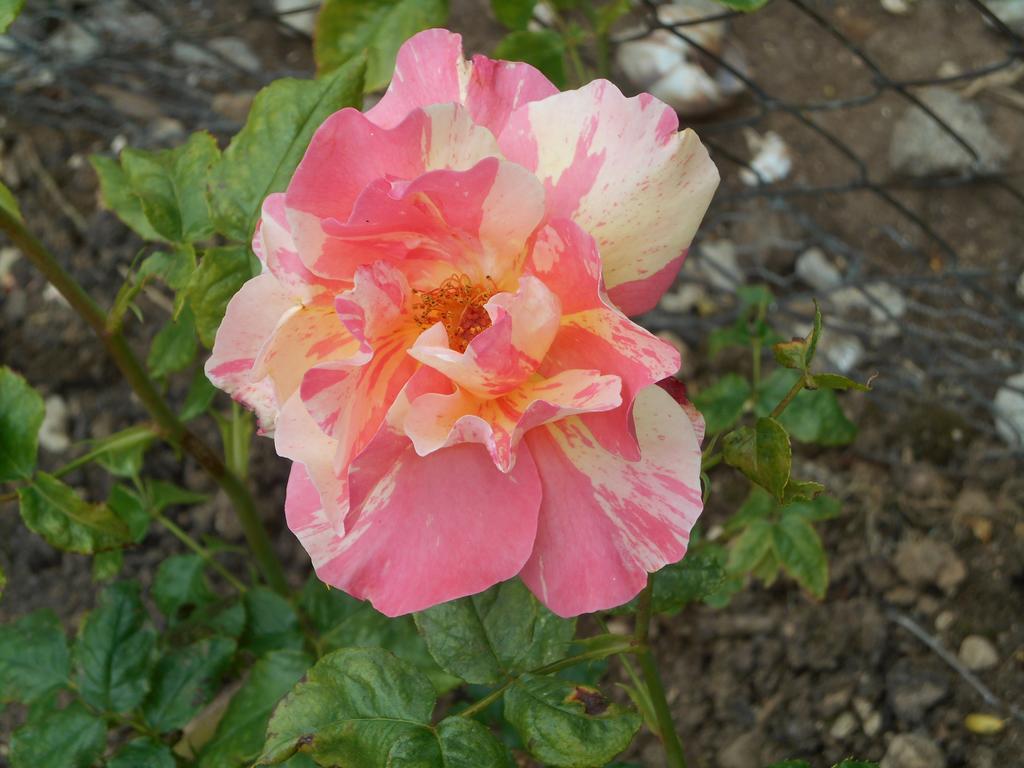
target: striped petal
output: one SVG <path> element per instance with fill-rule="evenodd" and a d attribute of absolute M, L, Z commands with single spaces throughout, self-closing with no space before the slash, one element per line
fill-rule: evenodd
<path fill-rule="evenodd" d="M 648 574 L 684 557 L 690 531 L 702 509 L 699 478 L 701 453 L 690 419 L 663 389 L 650 386 L 639 395 L 634 413 L 642 457 L 633 463 L 601 448 L 581 418 L 568 418 L 530 431 L 525 438 L 541 477 L 542 497 L 535 549 L 520 575 L 525 583 L 553 612 L 565 617 L 617 607 L 634 597 L 645 585 Z"/>
<path fill-rule="evenodd" d="M 320 579 L 360 599 L 369 599 L 380 613 L 395 616 L 421 610 L 443 602 L 480 592 L 517 574 L 530 555 L 536 530 L 540 491 L 536 467 L 525 454 L 510 473 L 499 472 L 482 446 L 465 444 L 423 457 L 417 455 L 407 437 L 385 428 L 352 464 L 350 478 L 352 510 L 346 535 L 331 542 L 330 559 L 313 559 Z M 315 506 L 315 497 L 296 480 L 295 505 Z M 310 521 L 310 530 L 316 530 L 316 516 L 295 513 L 295 518 Z"/>
<path fill-rule="evenodd" d="M 717 170 L 696 135 L 690 129 L 678 133 L 678 120 L 672 109 L 647 94 L 627 99 L 613 84 L 599 79 L 575 91 L 563 92 L 516 109 L 498 138 L 506 157 L 536 172 L 548 191 L 548 213 L 553 218 L 571 218 L 596 239 L 602 258 L 604 279 L 611 299 L 627 314 L 637 314 L 653 307 L 673 280 L 719 181 Z"/>
<path fill-rule="evenodd" d="M 492 60 L 482 56 L 475 56 L 470 63 L 463 58 L 461 36 L 442 29 L 431 29 L 417 34 L 404 43 L 397 56 L 395 72 L 386 94 L 366 115 L 380 127 L 394 127 L 416 108 L 438 103 L 460 103 L 467 107 L 475 122 L 488 128 L 496 135 L 502 130 L 511 112 L 522 105 L 557 93 L 557 88 L 535 68 L 525 63 Z"/>

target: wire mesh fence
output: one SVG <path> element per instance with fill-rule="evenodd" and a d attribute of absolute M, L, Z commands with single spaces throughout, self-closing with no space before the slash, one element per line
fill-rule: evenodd
<path fill-rule="evenodd" d="M 863 378 L 878 370 L 875 402 L 890 412 L 939 408 L 959 415 L 962 423 L 997 436 L 993 452 L 1024 452 L 1011 415 L 1024 405 L 1024 352 L 1024 119 L 1024 37 L 980 0 L 915 0 L 903 18 L 872 2 L 843 4 L 821 0 L 775 0 L 753 15 L 709 9 L 695 1 L 685 17 L 669 18 L 654 0 L 642 0 L 616 40 L 624 44 L 669 34 L 692 63 L 730 81 L 729 97 L 707 114 L 682 118 L 698 130 L 721 170 L 724 180 L 677 288 L 644 321 L 655 330 L 671 331 L 696 348 L 712 329 L 730 323 L 737 312 L 735 286 L 744 282 L 767 282 L 776 296 L 775 314 L 788 332 L 807 326 L 818 298 L 831 332 L 823 351 L 833 367 Z M 252 93 L 278 76 L 308 76 L 313 66 L 308 41 L 317 4 L 294 0 L 242 4 L 154 0 L 34 1 L 0 44 L 0 100 L 5 136 L 53 125 L 83 146 L 116 151 L 120 146 L 170 143 L 201 127 L 223 136 L 239 128 Z M 457 31 L 480 3 L 454 2 L 451 26 Z M 707 40 L 710 28 L 743 52 L 740 57 Z M 62 206 L 59 183 L 51 195 L 68 219 L 76 217 L 74 206 Z M 937 45 L 952 34 L 955 45 Z"/>

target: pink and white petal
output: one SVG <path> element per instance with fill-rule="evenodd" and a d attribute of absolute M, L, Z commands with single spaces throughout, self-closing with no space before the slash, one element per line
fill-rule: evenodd
<path fill-rule="evenodd" d="M 467 105 L 475 122 L 488 128 L 497 135 L 504 126 L 511 112 L 526 103 L 547 97 L 559 91 L 546 77 L 533 67 L 524 63 L 491 60 L 477 55 L 468 63 L 463 57 L 461 36 L 442 29 L 430 29 L 413 36 L 399 50 L 392 82 L 380 102 L 366 113 L 370 120 L 385 128 L 399 124 L 411 110 L 431 104 L 453 102 Z"/>
<path fill-rule="evenodd" d="M 573 219 L 595 238 L 602 258 L 605 283 L 612 300 L 627 314 L 637 314 L 653 307 L 674 276 L 720 181 L 717 170 L 693 130 L 679 132 L 676 112 L 646 93 L 628 99 L 610 82 L 598 79 L 578 90 L 560 93 L 515 110 L 498 139 L 507 158 L 536 172 L 548 190 L 548 215 Z"/>
<path fill-rule="evenodd" d="M 464 444 L 420 458 L 404 435 L 384 430 L 354 462 L 350 474 L 351 522 L 332 559 L 317 566 L 318 578 L 360 599 L 369 599 L 382 614 L 395 616 L 421 610 L 443 602 L 480 592 L 517 574 L 530 555 L 536 530 L 540 491 L 536 468 L 527 456 L 508 475 L 497 471 L 483 447 Z"/>
<path fill-rule="evenodd" d="M 297 390 L 306 371 L 316 365 L 329 360 L 349 360 L 360 352 L 360 343 L 344 325 L 333 307 L 316 304 L 308 306 L 296 306 L 286 312 L 271 337 L 262 348 L 253 366 L 253 376 L 257 378 L 270 377 L 278 402 L 283 404 Z"/>
<path fill-rule="evenodd" d="M 686 396 L 686 387 L 684 383 L 675 377 L 669 377 L 657 382 L 657 385 L 669 393 L 690 419 L 697 439 L 698 444 L 703 444 L 706 428 L 706 424 L 703 416 L 697 408 Z"/>
<path fill-rule="evenodd" d="M 604 448 L 630 460 L 639 459 L 639 447 L 633 435 L 632 407 L 637 394 L 648 386 L 674 374 L 680 367 L 680 353 L 670 344 L 637 325 L 616 310 L 601 307 L 564 316 L 558 334 L 548 351 L 540 370 L 541 375 L 552 376 L 562 370 L 595 367 L 603 373 L 618 375 L 622 381 L 622 406 L 614 410 L 582 416 L 591 432 Z"/>
<path fill-rule="evenodd" d="M 217 331 L 212 352 L 204 367 L 205 373 L 213 384 L 256 412 L 262 430 L 269 432 L 273 430 L 277 407 L 271 383 L 260 376 L 254 376 L 253 367 L 262 347 L 273 334 L 281 317 L 295 307 L 295 300 L 271 273 L 264 273 L 247 281 L 228 303 L 224 319 Z"/>
<path fill-rule="evenodd" d="M 463 390 L 431 392 L 413 399 L 401 426 L 413 442 L 418 455 L 422 455 L 465 442 L 479 443 L 485 446 L 500 472 L 508 472 L 515 464 L 517 448 L 524 434 L 534 427 L 575 414 L 611 410 L 621 405 L 621 382 L 617 376 L 603 376 L 596 370 L 563 371 L 549 380 L 537 377 L 502 397 L 484 401 Z"/>
<path fill-rule="evenodd" d="M 322 432 L 306 410 L 299 396 L 294 394 L 282 407 L 274 437 L 276 450 L 279 455 L 294 462 L 286 497 L 286 517 L 289 527 L 296 535 L 313 558 L 314 563 L 326 562 L 344 531 L 344 521 L 348 511 L 347 473 L 335 472 L 333 460 L 337 450 L 337 441 Z M 306 485 L 311 485 L 316 494 L 315 499 Z M 296 483 L 294 499 L 292 483 Z"/>
<path fill-rule="evenodd" d="M 527 274 L 538 276 L 559 298 L 564 316 L 595 308 L 603 308 L 607 306 L 601 280 L 601 258 L 594 239 L 575 223 L 567 219 L 553 219 L 539 229 L 530 245 L 524 268 Z"/>
<path fill-rule="evenodd" d="M 466 170 L 487 157 L 501 156 L 491 131 L 474 124 L 465 108 L 454 104 L 439 104 L 411 112 L 401 123 L 387 130 L 377 126 L 356 110 L 344 109 L 329 117 L 317 131 L 286 192 L 286 213 L 297 252 L 310 270 L 328 279 L 348 280 L 361 261 L 352 257 L 346 241 L 332 238 L 324 231 L 324 220 L 348 221 L 360 196 L 365 189 L 381 179 L 407 181 L 415 179 L 427 171 L 442 169 Z"/>
<path fill-rule="evenodd" d="M 540 473 L 543 496 L 534 552 L 520 575 L 528 587 L 556 614 L 567 617 L 612 608 L 628 601 L 645 586 L 648 574 L 680 559 L 686 552 L 690 531 L 702 509 L 699 479 L 701 452 L 689 418 L 664 390 L 650 386 L 637 397 L 635 416 L 642 457 L 635 463 L 603 450 L 580 418 L 569 418 L 528 432 L 526 442 Z"/>
<path fill-rule="evenodd" d="M 405 337 L 411 344 L 415 328 L 412 324 L 412 293 L 404 274 L 394 266 L 382 260 L 372 264 L 359 267 L 354 276 L 354 288 L 336 297 L 335 308 L 342 324 L 360 343 L 362 352 L 369 354 L 377 340 Z"/>
<path fill-rule="evenodd" d="M 453 351 L 437 331 L 425 332 L 409 350 L 409 354 L 421 362 L 441 372 L 478 397 L 487 399 L 499 396 L 522 384 L 539 366 L 559 329 L 560 305 L 557 297 L 536 277 L 525 275 L 519 279 L 519 290 L 515 293 L 501 292 L 492 297 L 484 306 L 493 324 L 472 339 L 464 352 Z"/>

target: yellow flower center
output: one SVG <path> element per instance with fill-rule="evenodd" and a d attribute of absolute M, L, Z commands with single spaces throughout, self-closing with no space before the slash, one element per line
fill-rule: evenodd
<path fill-rule="evenodd" d="M 445 326 L 451 348 L 463 353 L 472 339 L 491 325 L 491 320 L 483 305 L 499 290 L 490 275 L 486 277 L 483 284 L 474 284 L 467 275 L 456 273 L 447 278 L 437 288 L 427 291 L 414 290 L 413 311 L 416 324 L 425 329 L 439 322 Z"/>

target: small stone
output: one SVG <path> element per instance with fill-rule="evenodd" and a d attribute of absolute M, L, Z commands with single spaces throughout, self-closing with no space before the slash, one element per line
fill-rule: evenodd
<path fill-rule="evenodd" d="M 67 450 L 71 444 L 71 440 L 67 433 L 68 410 L 65 401 L 58 395 L 50 395 L 45 400 L 45 413 L 38 435 L 39 445 L 46 450 L 53 453 L 61 453 Z"/>
<path fill-rule="evenodd" d="M 760 753 L 763 741 L 763 737 L 759 731 L 754 730 L 743 734 L 734 739 L 719 750 L 718 755 L 718 768 L 760 768 Z"/>
<path fill-rule="evenodd" d="M 961 173 L 974 168 L 991 172 L 1001 169 L 1011 154 L 1008 147 L 991 132 L 979 107 L 953 90 L 933 86 L 918 93 L 922 101 L 979 154 L 977 161 L 929 115 L 916 106 L 908 105 L 905 113 L 894 127 L 890 148 L 890 165 L 895 171 L 919 177 L 950 173 Z"/>
<path fill-rule="evenodd" d="M 1024 445 L 1024 371 L 1009 377 L 1004 384 L 997 392 L 993 402 L 996 428 L 998 433 L 1006 443 L 1012 447 Z"/>
<path fill-rule="evenodd" d="M 316 17 L 316 9 L 306 0 L 274 0 L 273 5 L 274 10 L 283 24 L 301 33 L 312 36 L 315 27 Z M 312 6 L 314 10 L 309 10 Z"/>
<path fill-rule="evenodd" d="M 923 595 L 918 600 L 916 606 L 917 610 L 921 613 L 928 616 L 933 615 L 939 610 L 940 602 L 935 598 L 929 595 Z"/>
<path fill-rule="evenodd" d="M 707 293 L 703 286 L 695 283 L 683 282 L 675 290 L 665 293 L 660 301 L 660 308 L 668 312 L 679 313 L 687 313 L 693 309 L 698 308 L 708 300 Z"/>
<path fill-rule="evenodd" d="M 818 354 L 824 357 L 832 368 L 842 374 L 849 374 L 860 363 L 865 353 L 864 345 L 858 337 L 851 334 L 833 331 L 822 336 L 818 346 Z"/>
<path fill-rule="evenodd" d="M 900 541 L 894 560 L 897 572 L 904 581 L 916 587 L 935 585 L 951 593 L 966 577 L 966 567 L 953 549 L 947 542 L 934 539 L 909 536 Z"/>
<path fill-rule="evenodd" d="M 817 247 L 812 247 L 801 254 L 797 259 L 795 269 L 796 275 L 806 284 L 819 291 L 826 291 L 838 287 L 842 282 L 842 276 L 839 270 L 831 263 L 822 249 Z"/>
<path fill-rule="evenodd" d="M 905 722 L 915 724 L 921 721 L 928 710 L 948 694 L 950 684 L 948 675 L 938 669 L 912 662 L 907 659 L 902 659 L 892 666 L 886 676 L 886 694 L 890 705 L 898 717 Z"/>
<path fill-rule="evenodd" d="M 871 702 L 862 697 L 855 697 L 853 700 L 853 707 L 858 716 L 863 720 L 869 716 L 873 710 Z"/>
<path fill-rule="evenodd" d="M 946 758 L 937 744 L 926 736 L 919 734 L 899 734 L 893 738 L 880 764 L 880 768 L 946 768 Z"/>
<path fill-rule="evenodd" d="M 741 284 L 744 279 L 743 271 L 738 262 L 736 246 L 732 241 L 724 239 L 710 241 L 706 241 L 701 244 L 698 262 L 701 270 L 714 288 L 723 291 L 734 291 L 737 285 Z"/>
<path fill-rule="evenodd" d="M 213 97 L 211 104 L 213 110 L 224 117 L 238 123 L 244 122 L 250 110 L 254 96 L 251 91 L 240 91 L 236 92 L 226 92 L 220 93 Z"/>
<path fill-rule="evenodd" d="M 216 52 L 242 69 L 249 72 L 259 71 L 261 67 L 261 62 L 259 58 L 245 41 L 236 37 L 222 37 L 208 41 L 209 48 Z"/>
<path fill-rule="evenodd" d="M 863 722 L 863 732 L 870 738 L 874 738 L 880 732 L 882 725 L 882 717 L 880 713 L 876 712 L 872 712 Z"/>
<path fill-rule="evenodd" d="M 849 712 L 843 712 L 835 721 L 829 731 L 830 735 L 835 739 L 839 741 L 844 741 L 857 731 L 858 727 L 857 719 L 855 715 Z"/>
<path fill-rule="evenodd" d="M 749 128 L 744 133 L 748 147 L 752 157 L 748 168 L 740 169 L 740 179 L 749 186 L 757 186 L 761 184 L 770 184 L 784 179 L 788 176 L 792 166 L 792 160 L 789 148 L 780 135 L 773 131 L 769 131 L 762 135 Z"/>
<path fill-rule="evenodd" d="M 843 688 L 832 692 L 823 697 L 820 707 L 821 714 L 825 717 L 831 717 L 835 715 L 846 707 L 850 701 L 851 693 L 850 689 Z"/>
<path fill-rule="evenodd" d="M 946 610 L 939 613 L 935 620 L 935 627 L 938 632 L 943 632 L 949 629 L 955 622 L 955 615 L 952 611 Z"/>
<path fill-rule="evenodd" d="M 990 641 L 980 635 L 969 635 L 963 640 L 958 654 L 961 661 L 970 671 L 982 671 L 991 669 L 999 664 L 999 656 L 997 650 Z"/>
<path fill-rule="evenodd" d="M 886 601 L 895 605 L 906 607 L 914 604 L 918 598 L 918 593 L 910 587 L 900 586 L 887 591 L 884 596 Z"/>
<path fill-rule="evenodd" d="M 897 15 L 906 15 L 910 13 L 911 7 L 909 0 L 880 0 L 880 3 L 883 9 L 892 14 Z"/>

